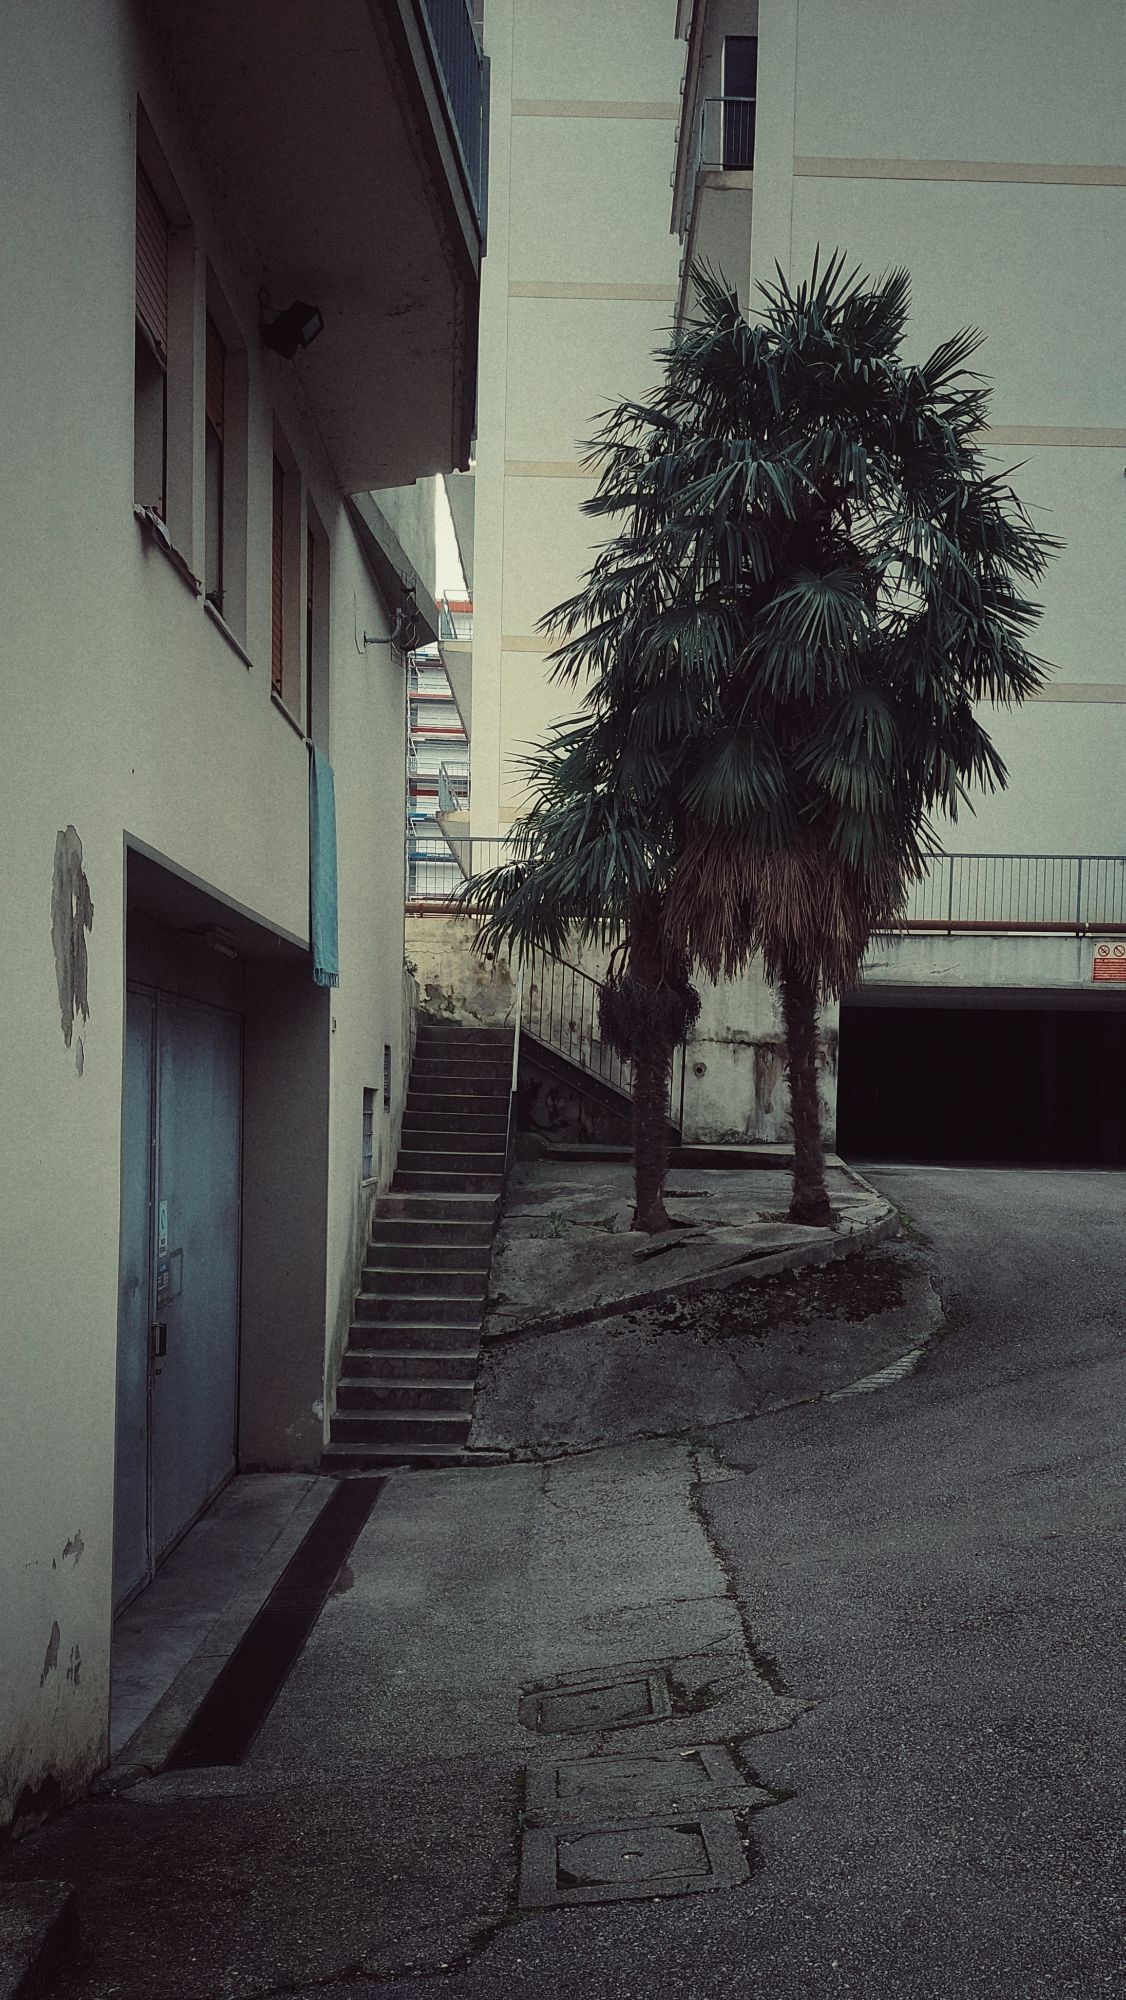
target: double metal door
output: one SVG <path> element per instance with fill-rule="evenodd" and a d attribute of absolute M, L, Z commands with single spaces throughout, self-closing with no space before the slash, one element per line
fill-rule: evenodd
<path fill-rule="evenodd" d="M 130 988 L 127 994 L 123 1114 L 121 1285 L 119 1303 L 114 1596 L 119 1605 L 153 1574 L 156 1565 L 234 1469 L 237 1399 L 241 1133 L 241 1021 L 224 1011 L 146 989 Z"/>

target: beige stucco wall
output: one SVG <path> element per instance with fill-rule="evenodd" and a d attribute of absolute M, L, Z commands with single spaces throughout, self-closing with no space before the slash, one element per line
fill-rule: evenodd
<path fill-rule="evenodd" d="M 475 540 L 473 827 L 477 834 L 492 835 L 518 808 L 522 785 L 514 759 L 576 705 L 574 696 L 547 683 L 538 620 L 577 586 L 604 531 L 579 512 L 593 485 L 579 467 L 579 441 L 590 436 L 600 412 L 624 396 L 644 393 L 654 380 L 653 352 L 672 320 L 679 252 L 667 226 L 680 56 L 668 0 L 621 0 L 612 9 L 590 0 L 561 9 L 545 0 L 490 0 L 484 25 L 492 66 L 490 251 L 483 272 Z"/>
<path fill-rule="evenodd" d="M 1121 636 L 1121 550 L 1126 521 L 1121 385 L 1125 355 L 1126 192 L 1119 87 L 1126 68 L 1126 15 L 1090 0 L 1064 10 L 1048 0 L 963 0 L 931 9 L 866 0 L 850 8 L 847 34 L 832 0 L 761 0 L 759 94 L 750 275 L 769 279 L 776 259 L 796 278 L 809 269 L 815 249 L 841 248 L 872 273 L 903 262 L 911 272 L 913 308 L 906 350 L 918 357 L 964 323 L 980 326 L 987 338 L 977 363 L 994 385 L 995 456 L 1041 524 L 1066 541 L 1041 590 L 1046 613 L 1034 645 L 1055 668 L 1051 687 L 1025 710 L 985 718 L 1011 773 L 1007 793 L 982 799 L 942 836 L 954 851 L 1120 852 L 1126 844 L 1126 818 L 1118 776 L 1126 750 L 1126 661 Z"/>
<path fill-rule="evenodd" d="M 7 221 L 0 250 L 4 446 L 0 496 L 6 751 L 3 803 L 5 947 L 0 959 L 5 1124 L 0 1211 L 4 1281 L 0 1333 L 0 1816 L 78 1784 L 103 1760 L 109 1678 L 123 1013 L 125 841 L 134 839 L 272 931 L 308 939 L 307 746 L 270 698 L 270 497 L 272 420 L 278 414 L 332 546 L 330 751 L 336 768 L 340 860 L 342 985 L 326 1004 L 328 1251 L 307 1424 L 288 1448 L 293 1411 L 262 1412 L 272 1462 L 314 1456 L 324 1427 L 312 1407 L 358 1221 L 362 1086 L 381 1085 L 382 1043 L 391 1041 L 401 1077 L 401 850 L 404 699 L 401 668 L 385 647 L 364 651 L 355 634 L 387 629 L 328 469 L 283 364 L 256 341 L 258 275 L 213 227 L 203 176 L 155 71 L 130 34 L 131 11 L 111 0 L 62 0 L 57 8 L 8 10 L 0 127 Z M 137 95 L 141 96 L 193 219 L 195 308 L 200 342 L 206 266 L 211 264 L 246 340 L 250 373 L 247 667 L 164 556 L 143 538 L 133 515 L 133 217 Z M 58 831 L 76 827 L 94 908 L 82 1069 L 63 1039 L 51 937 L 52 860 Z M 202 563 L 202 415 L 197 408 L 185 556 Z"/>

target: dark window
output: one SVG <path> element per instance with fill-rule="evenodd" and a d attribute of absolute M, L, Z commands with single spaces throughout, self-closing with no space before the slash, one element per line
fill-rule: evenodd
<path fill-rule="evenodd" d="M 137 505 L 151 508 L 163 518 L 166 514 L 168 325 L 169 321 L 168 251 L 169 221 L 142 166 L 138 162 L 136 190 L 136 294 L 134 496 Z"/>
<path fill-rule="evenodd" d="M 221 613 L 223 608 L 224 535 L 224 448 L 226 349 L 213 319 L 208 314 L 206 322 L 205 435 L 205 590 L 208 598 Z"/>
<path fill-rule="evenodd" d="M 362 1153 L 361 1177 L 365 1180 L 372 1180 L 374 1172 L 374 1116 L 376 1093 L 374 1088 L 365 1088 L 363 1092 Z"/>
<path fill-rule="evenodd" d="M 284 465 L 275 454 L 273 461 L 272 564 L 272 621 L 271 678 L 273 691 L 280 697 L 284 687 L 285 631 L 285 501 L 286 477 Z"/>
<path fill-rule="evenodd" d="M 723 69 L 723 168 L 731 170 L 753 169 L 757 83 L 757 37 L 727 36 L 724 42 Z"/>

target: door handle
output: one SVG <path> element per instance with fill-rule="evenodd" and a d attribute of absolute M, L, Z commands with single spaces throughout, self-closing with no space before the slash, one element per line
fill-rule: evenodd
<path fill-rule="evenodd" d="M 167 1352 L 167 1322 L 159 1321 L 151 1323 L 150 1332 L 150 1351 L 155 1373 L 159 1373 Z"/>

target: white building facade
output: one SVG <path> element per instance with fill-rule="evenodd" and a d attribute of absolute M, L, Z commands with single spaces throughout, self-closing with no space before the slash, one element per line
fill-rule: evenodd
<path fill-rule="evenodd" d="M 134 6 L 120 0 L 69 0 L 47 10 L 5 6 L 3 173 L 4 456 L 0 476 L 3 671 L 8 751 L 4 791 L 3 1304 L 0 1328 L 0 1829 L 74 1793 L 105 1761 L 113 1610 L 137 1590 L 234 1469 L 314 1467 L 319 1460 L 373 1197 L 392 1171 L 411 1029 L 402 973 L 406 661 L 395 642 L 413 602 L 433 601 L 432 540 L 404 564 L 412 481 L 467 462 L 475 393 L 475 327 L 482 230 L 480 122 L 444 88 L 429 5 Z"/>

